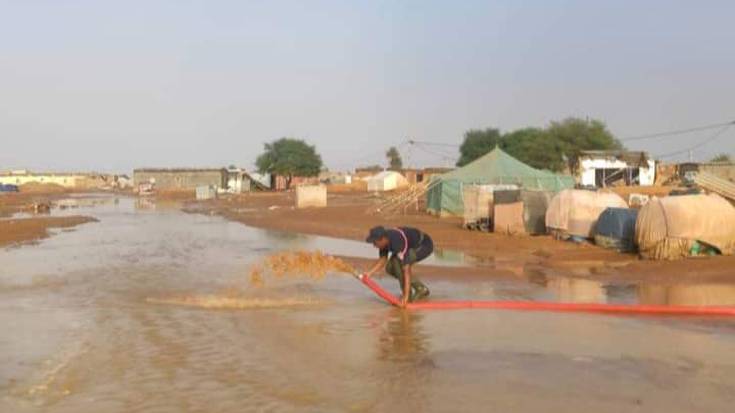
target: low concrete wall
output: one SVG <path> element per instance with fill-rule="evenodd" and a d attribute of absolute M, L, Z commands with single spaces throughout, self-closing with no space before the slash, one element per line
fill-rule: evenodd
<path fill-rule="evenodd" d="M 6 175 L 0 176 L 0 184 L 24 185 L 29 183 L 54 184 L 69 188 L 82 187 L 81 183 L 87 179 L 87 177 L 80 175 L 37 175 Z"/>
<path fill-rule="evenodd" d="M 214 186 L 218 188 L 226 188 L 227 179 L 227 172 L 223 169 L 136 169 L 134 172 L 134 186 L 154 182 L 156 189 L 172 190 L 179 189 L 194 189 L 199 186 Z"/>
<path fill-rule="evenodd" d="M 327 207 L 327 189 L 325 185 L 311 185 L 309 186 L 300 186 L 296 187 L 296 208 L 319 207 Z"/>

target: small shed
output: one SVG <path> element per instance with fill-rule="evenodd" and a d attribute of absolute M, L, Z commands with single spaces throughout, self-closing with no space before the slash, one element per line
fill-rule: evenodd
<path fill-rule="evenodd" d="M 238 168 L 227 168 L 227 191 L 231 193 L 236 193 L 249 192 L 252 188 L 251 179 L 244 169 Z"/>
<path fill-rule="evenodd" d="M 524 206 L 523 202 L 517 201 L 518 202 L 495 203 L 493 217 L 494 232 L 510 235 L 520 235 L 526 233 L 524 221 Z"/>
<path fill-rule="evenodd" d="M 656 169 L 655 161 L 651 159 L 646 152 L 636 151 L 610 150 L 589 150 L 580 152 L 577 158 L 577 169 L 576 179 L 580 186 L 587 187 L 604 187 L 618 185 L 632 185 L 649 186 L 654 185 Z"/>
<path fill-rule="evenodd" d="M 490 222 L 492 218 L 493 190 L 492 186 L 486 185 L 469 185 L 464 187 L 462 195 L 463 199 L 463 227 L 470 229 L 475 229 L 490 230 Z"/>
<path fill-rule="evenodd" d="M 266 190 L 267 186 L 263 184 L 260 180 L 254 178 L 252 174 L 247 173 L 244 169 L 238 168 L 232 168 L 227 170 L 227 192 L 232 193 L 244 193 L 259 190 Z"/>
<path fill-rule="evenodd" d="M 368 191 L 375 192 L 388 191 L 408 187 L 408 182 L 404 176 L 397 172 L 393 171 L 383 171 L 369 178 L 367 182 L 368 184 Z"/>

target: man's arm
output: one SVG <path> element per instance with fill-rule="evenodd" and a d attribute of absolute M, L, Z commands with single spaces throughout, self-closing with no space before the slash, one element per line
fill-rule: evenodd
<path fill-rule="evenodd" d="M 388 257 L 386 256 L 381 256 L 376 262 L 375 264 L 365 275 L 369 277 L 380 270 L 380 269 L 384 268 L 387 262 Z"/>

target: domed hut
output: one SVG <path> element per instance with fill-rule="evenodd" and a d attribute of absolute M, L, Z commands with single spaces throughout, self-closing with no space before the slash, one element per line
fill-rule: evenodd
<path fill-rule="evenodd" d="M 678 259 L 694 255 L 713 254 L 732 255 L 735 250 L 735 207 L 718 195 L 699 195 L 672 196 L 661 198 L 652 198 L 639 212 L 636 223 L 635 239 L 641 256 L 652 259 L 667 260 Z"/>
<path fill-rule="evenodd" d="M 607 208 L 613 207 L 618 208 L 628 208 L 627 203 L 618 195 L 614 193 L 572 189 L 568 189 L 560 192 L 552 199 L 546 212 L 545 221 L 550 233 L 560 238 L 576 237 L 585 238 L 593 238 L 593 231 L 600 215 Z"/>

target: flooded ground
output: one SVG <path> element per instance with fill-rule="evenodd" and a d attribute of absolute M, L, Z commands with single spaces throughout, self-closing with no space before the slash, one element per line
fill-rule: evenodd
<path fill-rule="evenodd" d="M 356 281 L 345 274 L 333 274 L 320 281 L 303 278 L 279 278 L 257 288 L 249 283 L 249 268 L 263 256 L 284 249 L 321 249 L 334 254 L 374 256 L 374 250 L 362 243 L 257 230 L 216 217 L 180 213 L 175 206 L 123 198 L 101 197 L 79 200 L 52 214 L 83 213 L 101 221 L 66 231 L 33 246 L 0 250 L 0 412 L 194 412 L 295 411 L 333 412 L 404 411 L 597 411 L 730 412 L 735 401 L 735 322 L 731 319 L 624 317 L 578 314 L 494 312 L 480 310 L 407 312 L 387 307 Z M 608 285 L 586 280 L 547 277 L 542 271 L 529 271 L 516 281 L 487 280 L 455 282 L 450 279 L 431 280 L 434 299 L 499 299 L 686 304 L 735 304 L 733 285 Z M 467 262 L 446 250 L 434 264 L 461 265 Z M 386 278 L 381 283 L 396 292 L 398 284 Z"/>

